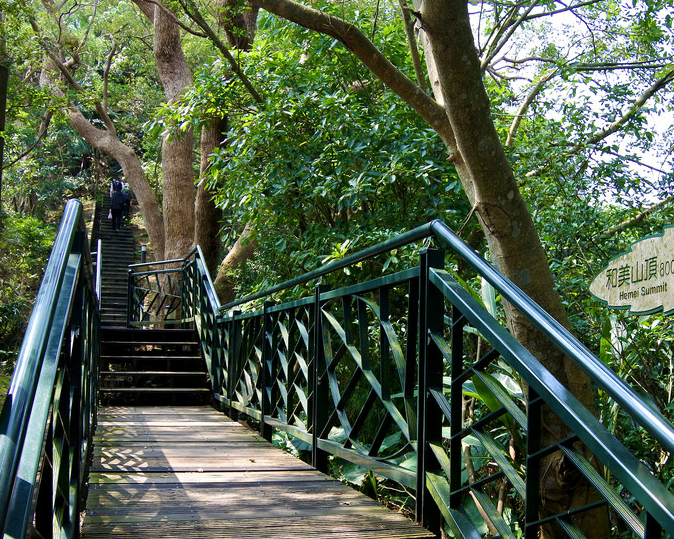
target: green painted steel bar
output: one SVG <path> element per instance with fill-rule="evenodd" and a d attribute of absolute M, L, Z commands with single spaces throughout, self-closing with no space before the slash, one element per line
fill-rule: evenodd
<path fill-rule="evenodd" d="M 204 257 L 200 246 L 195 247 L 196 255 L 196 259 L 197 266 L 205 282 L 205 291 L 208 297 L 214 312 L 218 312 L 220 310 L 221 306 L 219 299 L 215 290 L 215 287 L 210 274 L 206 266 Z M 190 253 L 187 257 L 191 257 Z"/>
<path fill-rule="evenodd" d="M 48 337 L 44 330 L 51 325 L 58 301 L 60 290 L 68 262 L 69 252 L 74 241 L 82 211 L 81 204 L 70 201 L 66 206 L 63 219 L 35 303 L 18 357 L 15 370 L 0 417 L 0 529 L 4 529 L 9 500 L 21 452 L 38 380 L 39 366 L 42 360 Z"/>
<path fill-rule="evenodd" d="M 132 264 L 129 265 L 128 268 L 135 269 L 143 267 L 154 266 L 159 266 L 171 264 L 182 264 L 197 251 L 194 249 L 183 258 L 148 262 Z"/>
<path fill-rule="evenodd" d="M 18 537 L 23 535 L 33 491 L 34 476 L 43 446 L 42 442 L 47 424 L 62 349 L 70 344 L 83 342 L 89 346 L 97 347 L 98 301 L 95 295 L 95 286 L 81 203 L 72 199 L 66 205 L 60 228 L 32 312 L 5 403 L 0 416 L 0 532 Z M 72 464 L 67 468 L 78 476 L 64 476 L 70 483 L 69 491 L 78 492 L 83 476 L 83 452 L 91 446 L 87 441 L 73 438 L 70 442 L 72 451 L 59 457 Z M 71 384 L 82 384 L 81 390 L 69 384 L 66 396 L 84 394 L 84 398 L 96 399 L 89 389 L 97 387 L 87 376 L 94 376 L 97 364 L 71 365 L 76 371 L 69 379 Z M 74 421 L 87 423 L 95 413 L 89 403 L 70 403 L 73 407 Z M 65 500 L 69 522 L 74 523 L 77 512 L 77 495 Z M 80 349 L 72 358 L 76 361 L 94 361 L 98 354 L 85 346 L 84 355 Z M 53 459 L 44 466 L 57 465 Z M 72 325 L 70 319 L 72 313 L 76 313 Z M 66 524 L 74 534 L 76 528 Z M 54 439 L 54 443 L 62 443 L 61 439 Z M 88 416 L 81 416 L 80 409 Z M 67 528 L 64 533 L 69 536 Z"/>
<path fill-rule="evenodd" d="M 606 392 L 656 439 L 670 453 L 674 452 L 674 427 L 662 415 L 655 411 L 575 337 L 519 288 L 465 244 L 449 227 L 437 219 L 428 225 L 437 238 L 441 240 L 491 284 L 504 298 L 516 307 L 528 318 L 561 350 L 584 370 L 596 384 Z"/>
<path fill-rule="evenodd" d="M 462 440 L 472 432 L 479 438 L 482 429 L 506 411 L 529 436 L 529 448 L 526 481 L 517 482 L 519 493 L 526 503 L 526 537 L 538 533 L 540 459 L 558 447 L 537 449 L 541 399 L 545 399 L 633 495 L 651 520 L 656 519 L 674 536 L 674 505 L 671 494 L 587 411 L 490 315 L 474 306 L 478 304 L 458 285 L 447 286 L 446 272 L 422 266 L 329 292 L 316 287 L 313 325 L 303 309 L 312 301 L 307 297 L 243 314 L 232 309 L 325 276 L 330 273 L 399 247 L 431 237 L 463 260 L 494 286 L 504 299 L 517 307 L 624 409 L 668 450 L 674 449 L 674 428 L 665 418 L 643 404 L 636 394 L 573 336 L 438 220 L 412 231 L 255 294 L 220 307 L 199 248 L 181 263 L 203 275 L 189 278 L 190 286 L 204 287 L 205 291 L 185 293 L 185 298 L 201 298 L 199 321 L 201 335 L 209 336 L 206 346 L 225 373 L 211 378 L 223 381 L 213 388 L 216 398 L 234 410 L 307 441 L 311 436 L 314 462 L 319 468 L 322 455 L 333 454 L 365 465 L 417 489 L 417 501 L 426 507 L 423 518 L 435 527 L 436 515 L 442 514 L 454 528 L 470 536 L 475 531 L 461 506 L 463 496 L 473 488 L 477 499 L 486 500 L 482 490 L 492 478 L 464 485 L 461 479 Z M 422 283 L 418 296 L 407 308 L 420 310 L 418 340 L 418 382 L 419 398 L 417 415 L 420 426 L 418 444 L 410 444 L 417 452 L 419 471 L 415 478 L 376 453 L 389 427 L 412 443 L 411 419 L 398 408 L 402 393 L 393 401 L 390 393 L 400 385 L 413 394 L 415 383 L 405 379 L 406 370 L 393 327 L 389 325 L 388 296 L 395 286 L 402 290 Z M 527 417 L 480 373 L 500 356 L 487 354 L 474 364 L 461 366 L 463 336 L 476 328 L 529 383 L 531 394 L 540 396 L 529 404 L 534 411 Z M 476 374 L 504 407 L 482 418 L 468 428 L 462 428 L 460 410 L 462 386 Z M 354 412 L 355 422 L 345 414 L 358 384 L 364 384 L 367 409 L 374 404 L 385 413 L 371 446 L 364 445 L 358 438 L 367 413 L 364 409 Z M 448 297 L 452 312 L 452 407 L 443 395 L 443 365 L 447 359 L 440 337 L 448 328 L 443 297 Z M 397 347 L 394 353 L 379 353 L 377 374 L 370 369 L 367 349 L 368 323 L 379 328 L 378 348 Z M 449 456 L 443 447 L 442 417 L 449 415 L 454 428 Z M 356 365 L 348 383 L 340 385 L 335 376 L 336 369 L 351 369 L 345 363 Z M 328 439 L 332 426 L 342 427 L 348 438 L 342 443 Z M 549 517 L 560 521 L 573 536 L 575 528 L 565 514 Z M 494 456 L 501 469 L 516 479 L 506 460 Z M 306 432 L 293 423 L 306 410 Z M 451 467 L 452 488 L 442 476 Z M 499 446 L 481 436 L 493 453 Z M 444 255 L 437 253 L 434 266 L 441 266 Z M 431 349 L 433 364 L 427 364 L 427 350 Z M 503 522 L 498 522 L 504 536 L 509 536 Z M 300 325 L 307 337 L 297 337 Z M 460 330 L 469 318 L 472 327 Z M 367 299 L 364 294 L 374 294 L 377 300 Z M 351 312 L 355 301 L 359 313 Z M 432 325 L 425 318 L 433 314 Z"/>
<path fill-rule="evenodd" d="M 325 276 L 335 271 L 363 261 L 392 250 L 426 238 L 430 236 L 432 222 L 405 233 L 331 263 L 293 279 L 289 280 L 267 289 L 221 306 L 221 312 L 226 311 L 249 302 L 269 296 L 285 289 L 294 287 Z"/>
<path fill-rule="evenodd" d="M 130 272 L 131 277 L 139 277 L 151 275 L 158 275 L 174 273 L 180 273 L 184 270 L 181 266 L 180 268 L 173 268 L 161 270 L 151 270 L 140 272 Z M 131 268 L 131 266 L 128 267 Z"/>
<path fill-rule="evenodd" d="M 95 290 L 98 301 L 99 307 L 101 302 L 102 292 L 102 276 L 101 276 L 103 261 L 102 242 L 99 238 L 97 241 L 96 270 L 95 283 Z"/>
<path fill-rule="evenodd" d="M 11 501 L 8 513 L 11 517 L 4 532 L 11 537 L 20 537 L 24 535 L 30 519 L 31 499 L 36 480 L 45 430 L 51 405 L 51 395 L 56 377 L 62 342 L 66 335 L 67 325 L 61 322 L 68 319 L 71 311 L 77 283 L 77 270 L 80 262 L 79 257 L 71 257 L 66 272 L 55 314 L 55 322 L 50 329 L 43 362 L 40 367 L 36 395 L 31 411 L 24 444 L 26 450 L 22 451 Z"/>
<path fill-rule="evenodd" d="M 515 369 L 536 393 L 541 397 L 583 442 L 635 496 L 647 509 L 663 523 L 670 534 L 674 535 L 674 498 L 664 485 L 657 481 L 646 467 L 637 460 L 558 380 L 551 376 L 548 370 L 529 352 L 502 326 L 489 323 L 490 318 L 487 312 L 473 299 L 471 295 L 445 272 L 432 271 L 430 279 L 463 314 Z"/>
<path fill-rule="evenodd" d="M 313 271 L 265 290 L 242 298 L 221 307 L 222 312 L 251 301 L 269 296 L 287 288 L 291 288 L 322 277 L 330 273 L 402 246 L 433 236 L 447 246 L 481 275 L 506 299 L 519 309 L 557 346 L 561 349 L 589 375 L 594 382 L 605 391 L 638 422 L 661 443 L 667 451 L 674 452 L 674 427 L 660 414 L 651 409 L 643 400 L 612 371 L 597 358 L 575 337 L 513 283 L 490 264 L 477 254 L 444 223 L 439 220 L 434 220 L 413 230 L 339 260 Z"/>

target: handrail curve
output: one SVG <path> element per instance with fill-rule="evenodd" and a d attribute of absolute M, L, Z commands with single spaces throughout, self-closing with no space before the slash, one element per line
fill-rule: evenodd
<path fill-rule="evenodd" d="M 62 220 L 34 306 L 17 360 L 16 367 L 0 417 L 0 530 L 8 537 L 23 537 L 29 524 L 32 496 L 57 375 L 60 369 L 69 369 L 73 395 L 76 400 L 83 395 L 94 398 L 97 376 L 99 309 L 96 294 L 97 285 L 93 272 L 81 202 L 71 199 L 66 204 Z M 61 474 L 72 485 L 65 489 L 66 494 L 75 485 L 78 492 L 83 483 L 87 462 L 93 428 L 95 409 L 90 401 L 69 403 L 86 416 L 84 422 L 79 416 L 71 419 L 83 428 L 73 428 L 71 434 L 77 433 L 80 439 L 73 439 L 72 456 L 77 461 L 70 464 L 75 477 Z M 55 494 L 49 497 L 66 508 L 59 523 L 65 536 L 72 537 L 78 525 L 78 499 L 62 500 Z M 65 467 L 70 456 L 57 448 L 49 460 L 55 467 L 62 462 Z M 64 442 L 54 437 L 52 444 L 45 447 L 45 452 Z M 69 424 L 70 418 L 63 418 L 65 426 Z M 46 459 L 42 467 L 50 465 Z M 35 511 L 46 510 L 38 506 Z"/>
<path fill-rule="evenodd" d="M 298 450 L 308 451 L 313 465 L 325 471 L 329 455 L 367 468 L 372 474 L 393 480 L 416 492 L 417 520 L 436 527 L 439 514 L 458 536 L 479 536 L 477 521 L 466 512 L 465 500 L 470 500 L 502 536 L 515 538 L 521 526 L 527 537 L 536 537 L 541 527 L 556 524 L 571 537 L 585 537 L 573 518 L 607 504 L 638 537 L 659 537 L 663 531 L 674 537 L 674 496 L 495 319 L 444 268 L 444 248 L 470 266 L 582 370 L 659 443 L 664 452 L 674 451 L 674 427 L 664 416 L 643 403 L 636 393 L 561 325 L 438 219 L 395 237 L 267 289 L 221 305 L 198 246 L 182 262 L 181 288 L 183 320 L 193 319 L 200 337 L 215 397 L 234 418 L 238 413 L 258 422 L 261 434 L 270 440 L 273 428 L 285 433 Z M 538 478 L 547 468 L 546 459 L 557 453 L 563 455 L 603 500 L 547 516 L 540 506 L 545 493 L 538 491 Z M 331 273 L 430 237 L 440 250 L 422 247 L 418 266 L 333 290 L 320 283 Z M 566 438 L 552 442 L 541 427 L 543 403 L 547 405 L 571 432 Z M 509 481 L 512 516 L 507 518 L 489 501 L 506 477 Z M 315 295 L 278 303 L 272 300 L 281 291 L 315 281 Z M 484 469 L 466 479 L 466 446 L 477 452 L 478 464 L 487 459 L 494 473 Z M 469 420 L 465 415 L 464 392 L 478 401 L 481 411 Z M 482 357 L 473 359 L 476 334 L 491 346 Z M 516 373 L 529 389 L 518 394 L 507 369 Z M 607 481 L 592 462 L 602 462 L 610 476 Z M 148 265 L 134 268 L 138 275 L 149 279 Z M 514 463 L 512 451 L 525 455 Z M 517 509 L 527 508 L 522 516 L 514 517 Z M 626 492 L 635 498 L 627 504 Z"/>
<path fill-rule="evenodd" d="M 326 276 L 333 272 L 415 242 L 431 237 L 438 239 L 482 276 L 506 299 L 541 330 L 544 334 L 587 374 L 595 384 L 606 392 L 658 441 L 669 453 L 674 453 L 674 426 L 663 416 L 649 406 L 626 384 L 570 332 L 485 259 L 477 254 L 444 223 L 439 220 L 433 220 L 406 233 L 328 264 L 316 270 L 221 306 L 218 310 L 222 313 L 242 305 Z"/>

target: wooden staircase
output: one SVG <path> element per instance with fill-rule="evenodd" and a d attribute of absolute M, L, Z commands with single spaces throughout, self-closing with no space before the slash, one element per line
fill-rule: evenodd
<path fill-rule="evenodd" d="M 207 403 L 210 395 L 206 366 L 201 354 L 201 348 L 195 331 L 191 329 L 155 329 L 127 327 L 128 265 L 136 262 L 132 225 L 126 224 L 118 231 L 112 231 L 111 221 L 106 218 L 110 199 L 106 196 L 103 203 L 103 217 L 100 221 L 98 236 L 102 242 L 102 265 L 100 377 L 99 400 L 104 405 L 198 405 Z"/>
<path fill-rule="evenodd" d="M 112 228 L 112 221 L 107 219 L 108 209 L 110 205 L 110 198 L 106 195 L 103 202 L 102 218 L 99 225 L 98 238 L 102 240 L 103 262 L 102 268 L 101 307 L 101 324 L 105 327 L 126 327 L 127 317 L 128 265 L 136 262 L 135 250 L 132 225 L 126 224 L 119 230 L 115 231 Z"/>
<path fill-rule="evenodd" d="M 193 405 L 206 404 L 209 399 L 208 379 L 205 363 L 200 353 L 200 344 L 193 329 L 158 329 L 104 328 L 102 332 L 101 355 L 101 366 L 99 398 L 102 405 Z"/>

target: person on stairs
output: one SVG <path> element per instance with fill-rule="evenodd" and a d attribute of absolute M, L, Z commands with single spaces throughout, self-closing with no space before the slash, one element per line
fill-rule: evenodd
<path fill-rule="evenodd" d="M 115 190 L 122 190 L 123 184 L 122 180 L 122 176 L 120 174 L 120 176 L 111 182 L 109 194 L 111 199 L 113 195 Z"/>
<path fill-rule="evenodd" d="M 131 191 L 128 184 L 123 184 L 122 189 L 122 193 L 125 198 L 125 203 L 122 216 L 123 222 L 127 224 L 130 222 L 130 217 L 131 195 Z"/>
<path fill-rule="evenodd" d="M 121 228 L 123 211 L 126 204 L 126 196 L 122 193 L 121 184 L 119 185 L 119 189 L 117 185 L 113 185 L 114 188 L 111 200 L 112 228 L 114 230 L 118 230 Z"/>

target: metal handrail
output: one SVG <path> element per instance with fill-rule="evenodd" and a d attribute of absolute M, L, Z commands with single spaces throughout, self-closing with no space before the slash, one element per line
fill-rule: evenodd
<path fill-rule="evenodd" d="M 44 436 L 49 407 L 37 401 L 47 396 L 37 394 L 39 386 L 43 390 L 45 382 L 44 372 L 50 372 L 56 377 L 56 368 L 61 352 L 62 342 L 55 342 L 55 336 L 63 335 L 73 308 L 78 282 L 90 295 L 94 293 L 94 281 L 81 203 L 77 200 L 70 200 L 66 205 L 63 217 L 35 303 L 18 357 L 14 373 L 0 417 L 0 531 L 5 533 L 8 525 L 16 526 L 16 522 L 7 519 L 10 506 L 17 504 L 12 498 L 22 493 L 15 482 L 25 482 L 26 478 L 18 479 L 17 474 L 21 464 L 33 461 L 35 469 L 42 447 L 42 439 L 31 438 L 31 444 L 26 444 L 28 429 L 36 429 L 40 436 Z M 43 426 L 33 424 L 35 416 L 45 420 Z M 25 513 L 26 507 L 17 509 Z M 94 302 L 97 311 L 99 302 Z"/>
<path fill-rule="evenodd" d="M 96 272 L 95 281 L 95 287 L 96 297 L 98 298 L 99 306 L 101 301 L 102 295 L 102 269 L 103 259 L 102 246 L 102 242 L 99 238 L 97 241 Z"/>
<path fill-rule="evenodd" d="M 267 297 L 278 292 L 324 277 L 333 272 L 423 239 L 433 237 L 449 248 L 487 280 L 501 295 L 520 311 L 591 378 L 593 382 L 607 393 L 670 452 L 674 452 L 674 426 L 663 416 L 644 403 L 632 389 L 602 362 L 572 334 L 527 295 L 521 289 L 475 252 L 444 223 L 438 219 L 424 225 L 312 271 L 259 292 L 251 294 L 220 307 L 222 313 L 249 302 Z"/>
<path fill-rule="evenodd" d="M 674 452 L 674 426 L 663 416 L 652 409 L 623 381 L 562 325 L 494 267 L 477 254 L 468 246 L 446 225 L 437 219 L 429 224 L 435 236 L 449 247 L 483 277 L 508 301 L 517 308 L 562 351 L 571 359 L 601 388 L 605 391 L 655 438 L 670 452 Z"/>
<path fill-rule="evenodd" d="M 426 238 L 432 236 L 432 227 L 433 221 L 390 239 L 328 264 L 320 268 L 256 293 L 241 298 L 220 307 L 220 312 L 224 312 L 240 305 L 269 296 L 287 288 L 291 288 L 328 275 L 333 272 L 393 250 Z"/>
<path fill-rule="evenodd" d="M 557 447 L 574 460 L 573 439 L 582 440 L 598 460 L 609 466 L 612 476 L 634 494 L 650 520 L 658 523 L 638 524 L 636 514 L 624 511 L 637 535 L 650 537 L 660 522 L 670 533 L 673 525 L 674 507 L 670 493 L 600 422 L 490 315 L 448 273 L 434 269 L 443 267 L 443 253 L 422 250 L 420 266 L 329 292 L 317 284 L 315 296 L 276 305 L 266 300 L 262 310 L 260 300 L 310 281 L 317 281 L 333 272 L 429 237 L 475 270 L 507 301 L 520 311 L 572 361 L 578 364 L 589 377 L 670 453 L 674 448 L 674 427 L 663 415 L 644 404 L 634 391 L 588 350 L 584 345 L 507 278 L 464 243 L 449 227 L 437 220 L 265 290 L 220 306 L 199 248 L 182 261 L 189 285 L 183 301 L 194 298 L 194 306 L 186 306 L 196 320 L 213 385 L 214 397 L 233 412 L 240 412 L 260 422 L 260 433 L 270 439 L 272 426 L 311 445 L 312 461 L 319 469 L 325 454 L 333 454 L 382 474 L 422 493 L 428 490 L 447 521 L 459 525 L 452 500 L 445 499 L 447 483 L 426 466 L 424 452 L 431 448 L 439 463 L 443 459 L 436 452 L 444 442 L 437 410 L 426 416 L 426 399 L 435 400 L 449 423 L 455 425 L 455 401 L 444 397 L 442 386 L 430 388 L 427 376 L 430 338 L 435 362 L 439 354 L 453 366 L 463 363 L 460 339 L 467 320 L 471 330 L 481 334 L 530 386 L 535 409 L 547 402 L 575 435 L 541 451 L 535 449 L 529 454 L 532 477 L 540 473 L 540 458 Z M 376 376 L 359 362 L 360 353 L 355 347 L 368 332 L 359 325 L 368 315 L 357 314 L 359 329 L 339 325 L 353 323 L 350 301 L 361 302 L 376 317 L 389 310 L 387 291 L 399 285 L 417 288 L 417 298 L 408 290 L 411 310 L 416 305 L 426 321 L 444 308 L 437 297 L 444 296 L 452 307 L 452 313 L 434 319 L 433 327 L 420 323 L 416 352 L 419 372 L 417 409 L 410 408 L 408 420 L 383 394 Z M 320 415 L 330 393 L 335 405 L 331 422 L 348 400 L 330 377 L 338 360 L 331 353 L 331 337 L 346 348 L 371 386 L 370 398 L 378 398 L 419 458 L 416 476 L 372 455 L 329 439 L 327 418 Z M 607 494 L 612 488 L 587 464 L 578 459 L 580 470 L 613 508 L 622 511 L 625 506 L 618 493 Z M 475 366 L 452 379 L 451 394 L 458 396 L 469 372 L 477 373 L 495 356 L 490 352 Z M 409 380 L 403 382 L 405 362 L 414 361 L 413 350 L 403 360 L 399 350 L 395 365 L 404 390 L 397 398 L 411 399 Z M 286 419 L 285 412 L 306 413 L 306 425 L 301 428 Z M 338 321 L 329 310 L 343 300 L 344 320 Z M 343 425 L 345 431 L 362 427 L 366 406 L 352 425 Z M 460 464 L 452 464 L 452 473 L 440 463 L 448 477 L 461 477 Z M 465 433 L 460 430 L 448 443 L 459 448 Z M 408 435 L 406 421 L 427 425 Z M 255 311 L 242 314 L 238 307 L 254 301 Z M 288 379 L 290 356 L 303 359 L 295 359 L 293 380 Z M 451 325 L 452 345 L 444 342 L 443 332 Z M 455 501 L 469 486 L 462 485 L 450 495 Z M 544 523 L 531 513 L 527 525 L 540 526 Z M 535 486 L 521 496 L 538 500 Z M 373 289 L 380 293 L 374 302 L 363 297 Z M 299 332 L 293 345 L 289 339 L 292 324 L 300 322 L 292 331 Z M 436 363 L 430 369 L 436 379 L 444 368 Z M 282 364 L 286 374 L 275 380 L 275 370 Z M 561 522 L 567 517 L 560 513 L 549 518 Z M 537 424 L 536 411 L 525 420 Z M 509 409 L 496 390 L 493 396 Z M 426 436 L 427 427 L 434 432 L 432 440 Z M 279 389 L 283 383 L 293 384 L 292 388 Z M 319 366 L 324 355 L 326 365 Z M 324 331 L 323 323 L 332 327 Z"/>

